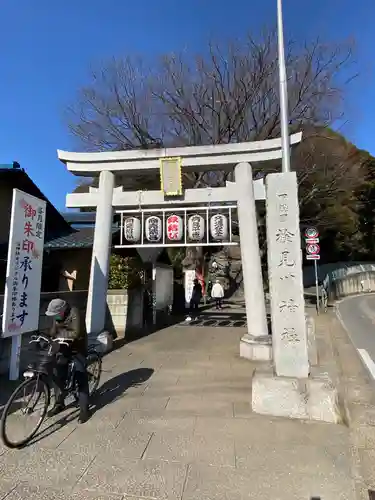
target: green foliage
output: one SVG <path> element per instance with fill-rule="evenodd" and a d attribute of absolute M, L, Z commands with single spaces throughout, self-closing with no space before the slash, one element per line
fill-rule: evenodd
<path fill-rule="evenodd" d="M 303 140 L 300 146 L 296 147 L 293 156 L 293 164 L 297 171 L 299 183 L 300 215 L 302 229 L 307 226 L 316 226 L 320 231 L 321 252 L 322 262 L 327 262 L 360 260 L 370 258 L 369 247 L 369 241 L 365 241 L 362 232 L 364 227 L 360 220 L 364 217 L 361 213 L 362 198 L 368 199 L 366 175 L 367 169 L 366 165 L 371 157 L 367 152 L 358 149 L 340 134 L 328 128 L 311 127 L 304 130 Z"/>
<path fill-rule="evenodd" d="M 359 219 L 359 231 L 358 233 L 360 237 L 364 255 L 372 261 L 375 257 L 375 158 L 370 155 L 364 165 L 365 171 L 365 180 L 356 193 Z"/>
<path fill-rule="evenodd" d="M 108 287 L 110 290 L 127 289 L 135 288 L 141 284 L 141 275 L 142 271 L 140 261 L 135 257 L 131 257 L 112 254 L 110 258 L 110 266 Z"/>

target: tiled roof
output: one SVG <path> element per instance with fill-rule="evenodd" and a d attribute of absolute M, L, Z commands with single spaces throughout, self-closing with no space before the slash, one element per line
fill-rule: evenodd
<path fill-rule="evenodd" d="M 76 230 L 69 234 L 63 236 L 59 235 L 46 241 L 44 247 L 46 249 L 58 249 L 81 248 L 92 248 L 93 244 L 94 232 L 94 227 L 87 228 L 83 228 L 79 230 Z M 112 230 L 112 234 L 115 234 L 119 229 L 115 227 Z"/>
<path fill-rule="evenodd" d="M 95 224 L 96 216 L 96 212 L 94 211 L 92 212 L 61 212 L 61 214 L 67 222 L 73 225 L 80 224 L 84 225 L 84 224 L 88 225 L 89 224 Z"/>

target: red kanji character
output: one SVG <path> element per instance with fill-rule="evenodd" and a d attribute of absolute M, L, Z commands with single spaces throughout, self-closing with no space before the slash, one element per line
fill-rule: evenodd
<path fill-rule="evenodd" d="M 30 205 L 31 204 L 25 203 L 24 208 L 25 217 L 28 218 L 34 218 L 36 214 L 36 210 Z"/>
<path fill-rule="evenodd" d="M 27 237 L 32 236 L 34 236 L 32 224 L 30 221 L 27 221 L 25 224 L 24 229 L 24 233 Z"/>
<path fill-rule="evenodd" d="M 23 244 L 22 249 L 28 253 L 30 253 L 33 249 L 34 251 L 34 242 L 31 241 L 26 239 L 27 240 L 23 240 Z"/>
<path fill-rule="evenodd" d="M 176 230 L 170 230 L 172 231 L 168 231 L 168 238 L 171 240 L 177 240 L 178 238 L 178 231 Z"/>
<path fill-rule="evenodd" d="M 172 217 L 171 215 L 168 219 L 168 223 L 178 222 L 178 216 L 174 215 Z"/>

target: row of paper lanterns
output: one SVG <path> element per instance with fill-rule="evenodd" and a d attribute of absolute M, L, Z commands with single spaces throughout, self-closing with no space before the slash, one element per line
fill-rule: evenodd
<path fill-rule="evenodd" d="M 225 241 L 228 236 L 228 221 L 226 216 L 222 214 L 216 214 L 210 217 L 210 231 L 212 239 L 216 241 Z M 161 217 L 151 215 L 145 219 L 145 235 L 148 242 L 153 243 L 161 242 L 163 232 L 162 227 L 163 225 Z M 188 236 L 191 241 L 203 241 L 205 234 L 205 220 L 200 214 L 194 214 L 188 218 L 187 225 L 187 230 Z M 166 220 L 166 238 L 170 241 L 179 241 L 183 240 L 184 226 L 183 218 L 177 215 L 170 215 Z M 129 217 L 124 220 L 124 227 L 123 225 L 125 239 L 130 243 L 135 243 L 139 241 L 141 237 L 141 222 L 139 218 L 135 217 Z"/>

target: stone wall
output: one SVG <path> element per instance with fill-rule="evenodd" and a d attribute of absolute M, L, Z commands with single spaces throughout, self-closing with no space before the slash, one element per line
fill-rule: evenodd
<path fill-rule="evenodd" d="M 318 263 L 318 279 L 321 281 L 325 280 L 333 281 L 343 278 L 351 274 L 356 274 L 362 272 L 375 271 L 375 263 L 365 262 L 358 262 L 355 261 L 351 262 L 341 262 L 322 264 Z M 313 265 L 303 266 L 303 272 L 304 286 L 309 287 L 315 285 L 315 271 Z"/>
<path fill-rule="evenodd" d="M 142 289 L 137 289 L 129 293 L 125 290 L 113 290 L 108 292 L 107 301 L 106 329 L 112 333 L 116 333 L 118 337 L 130 337 L 137 331 L 141 330 L 143 326 L 143 296 Z M 39 331 L 47 331 L 50 327 L 50 319 L 45 316 L 45 312 L 49 302 L 54 298 L 59 297 L 80 309 L 82 325 L 85 325 L 85 317 L 87 298 L 87 291 L 73 291 L 69 292 L 41 293 L 40 304 Z M 11 339 L 9 338 L 4 339 L 0 338 L 0 374 L 5 373 L 8 369 L 8 364 L 10 355 Z M 25 334 L 23 337 L 21 353 L 21 367 L 25 367 L 30 361 L 30 349 L 28 341 L 31 334 Z M 3 311 L 3 296 L 0 296 L 0 311 Z"/>
<path fill-rule="evenodd" d="M 124 336 L 142 328 L 143 324 L 143 289 L 140 288 L 129 291 L 125 290 L 109 290 L 107 296 L 107 309 L 106 328 L 110 331 L 115 331 L 118 336 Z"/>
<path fill-rule="evenodd" d="M 329 301 L 331 302 L 347 296 L 363 293 L 367 293 L 375 291 L 375 272 L 371 271 L 367 272 L 359 272 L 356 274 L 350 274 L 342 278 L 329 283 L 328 291 Z"/>

